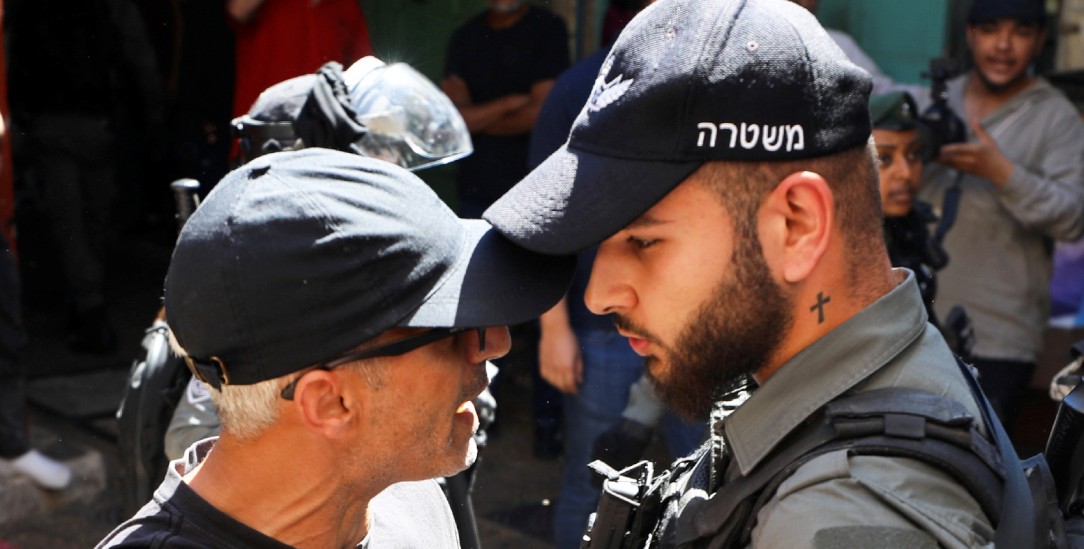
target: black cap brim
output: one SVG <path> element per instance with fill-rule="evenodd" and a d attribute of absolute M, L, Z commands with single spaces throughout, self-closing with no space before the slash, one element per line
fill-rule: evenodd
<path fill-rule="evenodd" d="M 1014 20 L 1024 24 L 1033 24 L 1045 27 L 1046 21 L 1046 10 L 1042 0 L 978 0 L 973 3 L 967 18 L 968 24 L 977 24 L 991 22 L 1003 19 Z"/>
<path fill-rule="evenodd" d="M 540 253 L 558 255 L 574 253 L 597 244 L 622 229 L 649 209 L 702 165 L 702 161 L 669 162 L 656 160 L 637 160 L 612 157 L 569 148 L 567 142 L 484 212 L 483 217 L 504 235 L 519 245 Z"/>
<path fill-rule="evenodd" d="M 459 221 L 466 231 L 463 249 L 458 260 L 419 307 L 398 324 L 407 327 L 480 327 L 518 324 L 536 318 L 555 304 L 568 290 L 575 267 L 575 255 L 556 256 L 539 254 L 515 245 L 482 220 L 466 219 Z"/>

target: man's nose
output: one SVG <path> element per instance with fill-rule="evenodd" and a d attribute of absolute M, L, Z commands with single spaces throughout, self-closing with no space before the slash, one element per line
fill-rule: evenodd
<path fill-rule="evenodd" d="M 618 252 L 613 249 L 615 245 L 606 240 L 600 246 L 592 267 L 589 282 L 584 295 L 585 303 L 590 311 L 595 314 L 603 315 L 626 310 L 634 305 L 636 300 L 635 292 L 625 281 L 621 272 Z"/>
<path fill-rule="evenodd" d="M 910 182 L 914 174 L 912 162 L 903 155 L 894 162 L 893 170 L 893 174 L 898 181 Z"/>
<path fill-rule="evenodd" d="M 468 347 L 472 351 L 471 363 L 478 363 L 488 360 L 499 358 L 505 355 L 510 351 L 511 343 L 510 333 L 507 326 L 495 326 L 481 329 L 484 334 L 484 349 L 481 334 L 476 331 L 471 331 L 471 337 L 475 339 Z"/>
<path fill-rule="evenodd" d="M 996 38 L 996 44 L 997 48 L 1002 49 L 1008 49 L 1011 43 L 1012 31 L 1010 30 L 1002 30 L 997 33 Z"/>

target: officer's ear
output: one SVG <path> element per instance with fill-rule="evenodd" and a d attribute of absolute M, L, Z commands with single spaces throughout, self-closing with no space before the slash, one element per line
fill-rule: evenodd
<path fill-rule="evenodd" d="M 294 410 L 301 425 L 309 430 L 320 433 L 330 438 L 341 438 L 347 436 L 349 428 L 355 423 L 360 410 L 357 404 L 356 397 L 351 391 L 348 368 L 339 368 L 334 370 L 312 370 L 305 372 L 297 382 L 293 401 L 286 401 Z"/>
<path fill-rule="evenodd" d="M 786 283 L 798 283 L 807 279 L 823 257 L 831 239 L 834 222 L 834 198 L 826 180 L 819 174 L 807 171 L 793 173 L 783 179 L 763 201 L 758 212 L 758 232 L 766 259 L 777 278 Z"/>

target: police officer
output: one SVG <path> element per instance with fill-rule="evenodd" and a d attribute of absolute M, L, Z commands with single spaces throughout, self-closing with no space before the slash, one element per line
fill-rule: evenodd
<path fill-rule="evenodd" d="M 783 0 L 659 0 L 632 21 L 615 44 L 566 143 L 483 215 L 500 231 L 528 249 L 560 255 L 601 243 L 584 300 L 593 313 L 609 315 L 640 356 L 666 404 L 692 418 L 711 417 L 711 441 L 689 459 L 678 461 L 661 495 L 662 518 L 648 526 L 651 543 L 663 546 L 751 545 L 770 547 L 849 546 L 980 546 L 993 541 L 992 519 L 968 489 L 943 470 L 915 459 L 831 451 L 803 463 L 779 485 L 750 498 L 728 496 L 793 446 L 794 436 L 827 405 L 848 395 L 904 388 L 942 395 L 962 417 L 981 417 L 972 390 L 940 333 L 930 323 L 913 272 L 891 268 L 882 236 L 882 218 L 868 106 L 870 77 L 848 61 L 809 12 Z M 746 387 L 755 391 L 733 412 L 734 398 Z M 976 438 L 988 426 L 976 418 Z"/>
<path fill-rule="evenodd" d="M 886 245 L 892 265 L 907 268 L 914 272 L 931 320 L 937 324 L 932 308 L 937 289 L 933 271 L 944 266 L 947 260 L 943 250 L 931 240 L 927 225 L 937 220 L 929 204 L 916 199 L 922 175 L 923 141 L 920 137 L 916 106 L 912 97 L 904 91 L 870 96 L 870 110 L 873 127 L 872 134 L 877 148 L 881 205 L 885 218 L 884 224 Z"/>
<path fill-rule="evenodd" d="M 923 171 L 923 159 L 931 141 L 930 129 L 919 120 L 915 100 L 907 92 L 891 92 L 870 96 L 870 111 L 873 128 L 872 133 L 877 150 L 881 205 L 884 216 L 884 236 L 891 264 L 896 267 L 905 267 L 914 273 L 931 323 L 939 328 L 955 354 L 968 359 L 974 343 L 974 335 L 970 318 L 961 306 L 952 307 L 942 321 L 933 309 L 938 287 L 935 272 L 948 265 L 949 259 L 940 243 L 931 233 L 929 227 L 939 221 L 930 204 L 917 198 Z"/>

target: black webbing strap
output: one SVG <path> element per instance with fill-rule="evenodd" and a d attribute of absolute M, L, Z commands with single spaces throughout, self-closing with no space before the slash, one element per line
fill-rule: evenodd
<path fill-rule="evenodd" d="M 939 247 L 943 242 L 944 238 L 956 221 L 961 195 L 961 183 L 964 172 L 957 172 L 954 181 L 945 191 L 942 204 L 941 218 L 933 236 L 933 240 Z"/>
<path fill-rule="evenodd" d="M 732 532 L 735 518 L 743 522 L 740 543 L 745 543 L 749 538 L 757 511 L 770 500 L 781 483 L 800 467 L 816 457 L 838 450 L 847 450 L 853 455 L 876 455 L 912 458 L 929 464 L 950 475 L 968 490 L 991 520 L 1004 520 L 1004 507 L 1001 488 L 1004 470 L 998 449 L 978 433 L 971 417 L 959 403 L 925 392 L 902 388 L 885 388 L 865 392 L 831 403 L 806 429 L 796 432 L 793 440 L 784 444 L 749 475 L 733 479 L 706 500 L 689 502 L 699 508 L 688 508 L 682 513 L 693 518 L 679 525 L 674 541 L 679 545 L 717 534 L 726 525 Z M 752 507 L 742 504 L 754 496 L 757 503 Z M 744 516 L 731 517 L 738 511 Z"/>
<path fill-rule="evenodd" d="M 1037 540 L 1046 538 L 1039 534 L 1032 492 L 1012 443 L 980 387 L 969 366 L 957 357 L 957 363 L 966 380 L 979 407 L 989 435 L 994 442 L 1005 466 L 1006 474 L 1002 508 L 996 524 L 997 528 L 995 540 L 995 547 L 1034 547 Z"/>
<path fill-rule="evenodd" d="M 834 439 L 835 433 L 831 425 L 826 422 L 819 422 L 812 428 L 807 430 L 794 442 L 785 446 L 780 452 L 759 466 L 749 476 L 741 476 L 726 483 L 706 500 L 689 502 L 689 506 L 699 506 L 699 509 L 686 508 L 682 514 L 690 516 L 692 520 L 679 522 L 674 542 L 679 546 L 714 534 L 725 524 L 741 503 L 756 494 L 777 474 L 787 466 L 818 447 Z M 710 460 L 710 453 L 705 453 L 706 457 Z"/>

